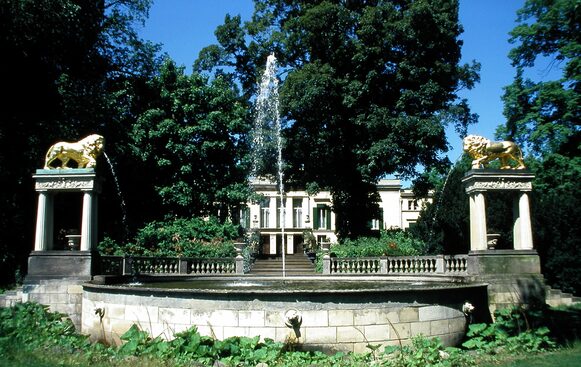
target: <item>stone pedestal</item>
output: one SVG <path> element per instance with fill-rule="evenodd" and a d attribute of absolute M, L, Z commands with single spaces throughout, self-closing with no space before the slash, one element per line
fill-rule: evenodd
<path fill-rule="evenodd" d="M 502 275 L 527 275 L 532 274 L 537 275 L 541 274 L 540 262 L 540 258 L 535 250 L 492 250 L 490 251 L 471 251 L 469 254 L 467 267 L 470 275 L 491 275 L 495 276 Z"/>
<path fill-rule="evenodd" d="M 34 249 L 29 258 L 28 274 L 26 278 L 26 283 L 36 283 L 43 279 L 69 278 L 73 280 L 90 280 L 94 272 L 93 258 L 96 250 L 97 238 L 97 196 L 100 191 L 100 182 L 93 168 L 88 169 L 73 169 L 37 170 L 33 177 L 35 181 L 35 189 L 39 195 Z M 83 196 L 82 216 L 80 220 L 81 225 L 80 242 L 80 249 L 69 251 L 55 251 L 53 242 L 54 232 L 54 196 L 64 192 L 77 192 Z"/>
<path fill-rule="evenodd" d="M 544 279 L 541 273 L 540 258 L 535 250 L 493 250 L 489 251 L 470 251 L 468 259 L 469 274 L 479 281 L 488 284 L 488 298 L 489 309 L 492 314 L 495 310 L 517 305 L 537 306 L 545 304 L 546 292 Z"/>
<path fill-rule="evenodd" d="M 91 280 L 96 271 L 95 267 L 97 264 L 96 258 L 98 254 L 88 251 L 34 251 L 29 255 L 28 264 L 28 273 L 26 277 L 26 283 L 37 283 L 41 280 L 56 279 L 61 279 L 63 278 L 86 281 Z"/>
<path fill-rule="evenodd" d="M 530 172 L 518 170 L 495 170 L 482 169 L 468 171 L 462 181 L 470 198 L 470 245 L 471 251 L 487 251 L 487 234 L 485 194 L 492 192 L 504 192 L 508 191 L 516 193 L 513 205 L 513 250 L 533 250 L 533 244 L 529 197 L 534 177 Z"/>

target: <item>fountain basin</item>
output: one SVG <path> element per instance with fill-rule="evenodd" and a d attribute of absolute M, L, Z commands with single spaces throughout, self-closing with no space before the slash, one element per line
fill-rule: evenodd
<path fill-rule="evenodd" d="M 88 334 L 94 339 L 104 338 L 113 343 L 120 343 L 119 337 L 135 323 L 152 335 L 171 339 L 174 334 L 196 325 L 201 334 L 221 339 L 233 336 L 259 336 L 277 341 L 297 343 L 304 349 L 365 352 L 367 344 L 397 345 L 401 343 L 409 343 L 412 337 L 421 334 L 428 337 L 439 336 L 445 345 L 456 345 L 463 339 L 466 328 L 466 316 L 460 311 L 464 302 L 479 303 L 486 291 L 485 285 L 465 283 L 457 279 L 432 279 L 393 277 L 359 277 L 355 280 L 342 277 L 277 278 L 225 277 L 192 278 L 185 280 L 169 279 L 133 284 L 113 284 L 107 285 L 90 283 L 84 284 L 83 299 L 82 332 Z M 289 312 L 300 314 L 301 324 L 290 327 L 286 318 Z M 103 311 L 102 318 L 94 313 L 97 308 Z"/>

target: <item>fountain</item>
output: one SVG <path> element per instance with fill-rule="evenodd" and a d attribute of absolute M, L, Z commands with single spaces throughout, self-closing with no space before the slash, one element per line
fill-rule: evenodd
<path fill-rule="evenodd" d="M 286 252 L 285 229 L 285 218 L 286 216 L 284 194 L 284 181 L 282 154 L 281 120 L 279 108 L 278 80 L 276 74 L 277 69 L 276 58 L 273 53 L 268 56 L 265 70 L 262 76 L 258 94 L 255 103 L 255 121 L 252 136 L 252 176 L 254 177 L 274 175 L 278 183 L 281 207 L 276 209 L 280 211 L 281 224 L 282 258 L 282 276 L 286 277 L 286 265 L 285 256 Z M 275 168 L 273 171 L 272 162 L 276 162 Z"/>
<path fill-rule="evenodd" d="M 538 257 L 532 247 L 528 194 L 533 176 L 525 172 L 472 169 L 464 179 L 471 206 L 471 252 L 460 267 L 458 260 L 447 256 L 350 259 L 322 275 L 305 278 L 287 277 L 284 265 L 282 277 L 267 279 L 240 274 L 241 270 L 220 275 L 212 266 L 207 274 L 196 273 L 186 259 L 162 258 L 163 273 L 140 274 L 139 280 L 125 274 L 133 259 L 119 257 L 121 273 L 106 276 L 99 267 L 105 261 L 94 253 L 96 241 L 97 201 L 100 185 L 93 168 L 103 147 L 103 137 L 92 135 L 88 149 L 80 143 L 58 143 L 49 150 L 45 167 L 34 176 L 39 195 L 35 249 L 31 254 L 29 271 L 23 297 L 50 305 L 53 310 L 67 313 L 83 333 L 115 343 L 121 343 L 119 337 L 135 323 L 154 336 L 170 337 L 194 326 L 203 334 L 221 339 L 233 336 L 259 336 L 283 342 L 291 340 L 306 349 L 364 352 L 369 344 L 391 345 L 410 342 L 413 337 L 421 334 L 427 337 L 438 336 L 445 345 L 455 345 L 464 337 L 467 319 L 462 307 L 468 302 L 476 306 L 479 320 L 488 317 L 488 306 L 518 303 L 511 296 L 514 289 L 517 297 L 527 296 L 541 278 Z M 283 259 L 286 254 L 284 232 L 284 195 L 281 126 L 279 114 L 275 56 L 270 55 L 256 103 L 255 129 L 252 137 L 256 156 L 253 172 L 255 176 L 271 174 L 277 178 L 281 200 Z M 515 245 L 512 251 L 489 250 L 486 246 L 485 191 L 514 190 L 518 195 L 515 205 Z M 79 251 L 55 251 L 52 246 L 53 197 L 57 192 L 82 192 L 83 204 L 81 239 Z M 69 158 L 78 162 L 78 168 L 67 167 Z M 53 165 L 57 159 L 62 163 L 60 168 Z"/>

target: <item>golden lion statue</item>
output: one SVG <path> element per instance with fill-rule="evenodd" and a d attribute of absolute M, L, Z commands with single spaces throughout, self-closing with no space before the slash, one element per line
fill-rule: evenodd
<path fill-rule="evenodd" d="M 69 169 L 68 163 L 71 159 L 77 163 L 77 168 L 92 168 L 96 166 L 96 158 L 102 153 L 104 146 L 104 137 L 96 134 L 92 134 L 77 142 L 70 143 L 68 142 L 58 142 L 50 147 L 46 155 L 44 169 Z M 61 162 L 60 166 L 51 166 L 57 158 Z"/>
<path fill-rule="evenodd" d="M 511 141 L 493 142 L 481 136 L 469 135 L 463 139 L 463 150 L 473 159 L 472 164 L 472 169 L 485 168 L 489 162 L 495 159 L 500 159 L 501 165 L 500 169 L 525 169 L 526 167 L 523 159 L 523 155 L 521 150 L 517 144 Z M 511 160 L 517 163 L 516 167 L 511 167 Z"/>

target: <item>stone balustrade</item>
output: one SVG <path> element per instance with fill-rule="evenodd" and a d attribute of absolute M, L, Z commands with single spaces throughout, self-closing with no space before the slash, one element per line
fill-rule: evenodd
<path fill-rule="evenodd" d="M 412 274 L 432 274 L 467 275 L 468 255 L 435 255 L 433 256 L 411 256 L 340 258 L 332 257 L 324 258 L 322 262 L 328 262 L 328 266 L 324 266 L 324 274 L 344 275 L 395 274 L 407 275 Z M 171 257 L 119 256 L 101 256 L 101 275 L 132 275 L 136 274 L 151 275 L 178 275 L 182 274 L 199 275 L 243 274 L 236 266 L 236 263 L 242 259 L 234 258 L 220 258 L 206 259 Z"/>
<path fill-rule="evenodd" d="M 463 275 L 467 273 L 468 255 L 435 255 L 433 256 L 413 256 L 379 257 L 347 258 L 328 257 L 324 257 L 323 262 L 328 262 L 328 266 L 323 265 L 323 269 L 325 269 L 324 274 L 331 274 L 335 275 L 342 274 L 350 275 L 363 274 L 400 274 L 404 275 L 413 274 L 436 274 Z"/>
<path fill-rule="evenodd" d="M 236 265 L 239 259 L 231 258 L 211 258 L 207 259 L 175 257 L 162 257 L 128 256 L 101 256 L 101 275 L 133 275 L 137 274 L 148 275 L 178 275 L 182 274 L 195 275 L 215 275 L 234 274 L 238 273 Z"/>

